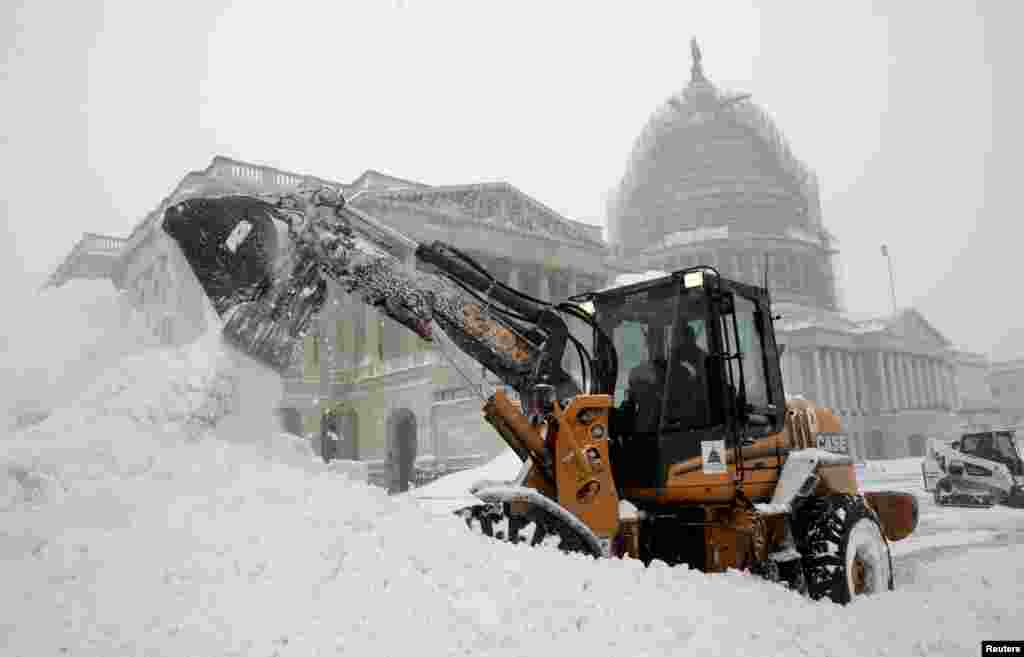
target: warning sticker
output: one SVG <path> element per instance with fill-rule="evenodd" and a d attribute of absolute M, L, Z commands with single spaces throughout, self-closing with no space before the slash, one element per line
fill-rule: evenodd
<path fill-rule="evenodd" d="M 702 441 L 702 456 L 703 472 L 706 474 L 722 474 L 727 472 L 726 462 L 725 440 L 712 440 L 710 441 Z"/>
<path fill-rule="evenodd" d="M 245 220 L 241 220 L 235 227 L 232 232 L 225 241 L 226 248 L 233 253 L 235 253 L 240 244 L 244 241 L 252 229 L 252 224 Z"/>

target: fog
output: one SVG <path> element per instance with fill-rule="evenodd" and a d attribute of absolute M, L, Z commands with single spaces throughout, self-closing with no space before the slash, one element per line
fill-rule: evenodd
<path fill-rule="evenodd" d="M 122 236 L 190 170 L 203 168 L 216 153 L 347 182 L 369 168 L 433 184 L 505 180 L 569 218 L 602 224 L 608 192 L 622 176 L 629 149 L 650 113 L 689 79 L 689 37 L 699 37 L 709 78 L 722 87 L 750 92 L 788 137 L 794 150 L 821 178 L 824 222 L 839 240 L 844 298 L 850 311 L 890 313 L 888 275 L 878 247 L 885 242 L 893 253 L 898 304 L 914 306 L 956 345 L 1003 359 L 1024 352 L 1024 309 L 987 290 L 1007 278 L 1021 236 L 1011 178 L 1021 144 L 1021 99 L 1014 73 L 1020 50 L 1012 30 L 1022 11 L 1013 3 L 857 3 L 842 7 L 767 3 L 646 3 L 627 5 L 402 1 L 397 3 L 370 2 L 263 4 L 190 1 L 157 7 L 122 1 L 8 3 L 0 12 L 0 38 L 5 52 L 0 94 L 0 172 L 4 177 L 4 280 L 23 270 L 38 277 L 51 271 L 85 230 Z"/>

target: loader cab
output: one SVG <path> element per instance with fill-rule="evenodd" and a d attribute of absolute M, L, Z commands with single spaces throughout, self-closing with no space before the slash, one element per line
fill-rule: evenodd
<path fill-rule="evenodd" d="M 701 455 L 701 441 L 724 440 L 728 449 L 748 440 L 783 430 L 785 405 L 780 365 L 766 290 L 724 279 L 711 267 L 687 269 L 655 280 L 592 294 L 597 325 L 614 344 L 618 369 L 614 395 L 615 413 L 612 434 L 621 447 L 619 480 L 630 487 L 659 487 L 668 466 Z"/>

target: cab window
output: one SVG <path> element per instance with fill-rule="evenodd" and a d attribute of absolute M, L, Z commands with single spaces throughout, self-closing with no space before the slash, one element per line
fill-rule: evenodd
<path fill-rule="evenodd" d="M 733 302 L 736 324 L 734 328 L 732 314 L 722 315 L 722 334 L 725 341 L 724 347 L 729 351 L 742 353 L 742 363 L 746 403 L 755 408 L 767 408 L 771 402 L 765 368 L 765 358 L 761 335 L 760 316 L 754 302 L 736 295 Z M 736 387 L 740 385 L 740 370 L 736 360 L 729 360 L 727 368 Z"/>

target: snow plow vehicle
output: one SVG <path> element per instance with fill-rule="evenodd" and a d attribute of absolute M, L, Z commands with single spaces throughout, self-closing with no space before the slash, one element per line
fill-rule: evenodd
<path fill-rule="evenodd" d="M 556 303 L 544 302 L 498 281 L 472 258 L 445 243 L 417 244 L 347 204 L 337 190 L 308 186 L 289 193 L 202 195 L 173 202 L 163 215 L 162 229 L 174 240 L 222 320 L 224 340 L 279 371 L 298 356 L 301 338 L 324 302 L 327 279 L 429 341 L 444 336 L 504 382 L 483 405 L 484 417 L 524 462 L 516 480 L 480 483 L 471 491 L 481 502 L 458 512 L 468 525 L 497 540 L 556 547 L 596 557 L 625 557 L 691 566 L 705 572 L 745 569 L 810 596 L 841 602 L 894 587 L 889 544 L 913 533 L 919 514 L 914 496 L 900 492 L 860 492 L 851 457 L 819 448 L 843 432 L 837 416 L 828 408 L 785 396 L 768 290 L 726 279 L 711 267 L 694 267 L 635 284 L 581 294 Z M 570 344 L 579 360 L 578 377 L 562 368 Z M 587 325 L 589 346 L 568 329 L 567 318 Z"/>
<path fill-rule="evenodd" d="M 922 474 L 925 490 L 933 493 L 936 504 L 944 506 L 989 507 L 999 504 L 1020 508 L 1024 506 L 1024 462 L 1021 455 L 1021 447 L 1013 429 L 967 433 L 951 442 L 930 438 L 922 465 Z"/>

